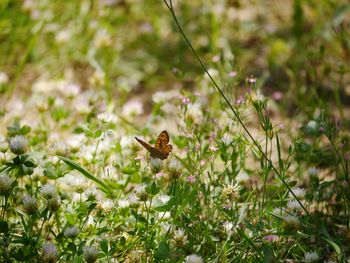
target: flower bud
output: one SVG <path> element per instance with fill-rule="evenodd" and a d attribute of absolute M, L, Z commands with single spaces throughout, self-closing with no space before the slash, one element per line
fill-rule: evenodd
<path fill-rule="evenodd" d="M 9 141 L 9 147 L 12 153 L 19 155 L 24 154 L 27 150 L 28 146 L 28 142 L 26 138 L 24 136 L 20 135 L 16 135 L 16 136 L 10 138 Z"/>

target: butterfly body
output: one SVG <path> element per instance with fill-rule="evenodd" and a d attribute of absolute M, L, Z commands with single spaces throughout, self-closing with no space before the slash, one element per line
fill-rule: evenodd
<path fill-rule="evenodd" d="M 169 137 L 168 133 L 164 129 L 160 134 L 157 139 L 154 147 L 136 137 L 134 138 L 151 154 L 149 155 L 153 158 L 157 158 L 163 160 L 167 158 L 172 149 L 172 145 L 168 144 L 169 142 Z"/>

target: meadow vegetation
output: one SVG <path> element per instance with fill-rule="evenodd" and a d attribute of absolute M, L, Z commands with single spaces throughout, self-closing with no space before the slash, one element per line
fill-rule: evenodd
<path fill-rule="evenodd" d="M 0 262 L 184 262 L 189 263 L 218 262 L 350 262 L 350 181 L 349 174 L 350 140 L 350 6 L 347 0 L 310 1 L 170 0 L 99 0 L 93 1 L 1 0 L 0 9 Z M 139 138 L 153 146 L 162 130 L 169 132 L 172 151 L 165 160 L 154 158 L 133 137 Z"/>

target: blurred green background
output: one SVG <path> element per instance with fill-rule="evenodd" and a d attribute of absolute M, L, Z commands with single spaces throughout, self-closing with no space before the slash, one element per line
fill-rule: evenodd
<path fill-rule="evenodd" d="M 128 97 L 141 96 L 147 104 L 150 94 L 156 90 L 166 90 L 179 87 L 192 91 L 196 89 L 196 79 L 203 73 L 179 34 L 169 11 L 161 0 L 88 0 L 72 1 L 28 0 L 22 1 L 0 0 L 0 72 L 4 72 L 8 77 L 7 83 L 0 84 L 3 103 L 12 94 L 31 93 L 31 84 L 43 80 L 67 79 L 80 85 L 82 89 L 105 89 L 110 98 L 122 105 Z M 208 66 L 218 71 L 217 79 L 224 85 L 231 71 L 239 72 L 233 90 L 243 86 L 248 76 L 258 77 L 258 84 L 264 93 L 279 102 L 281 112 L 289 116 L 303 115 L 310 118 L 318 107 L 330 110 L 337 118 L 346 116 L 350 102 L 350 78 L 349 74 L 350 48 L 350 4 L 345 0 L 324 1 L 308 0 L 281 1 L 195 0 L 191 1 L 173 1 L 180 22 Z"/>

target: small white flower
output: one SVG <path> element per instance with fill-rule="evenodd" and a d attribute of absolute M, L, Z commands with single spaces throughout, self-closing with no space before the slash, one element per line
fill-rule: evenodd
<path fill-rule="evenodd" d="M 1 176 L 0 177 L 0 195 L 5 195 L 9 194 L 13 180 L 9 177 L 10 176 L 6 174 Z"/>
<path fill-rule="evenodd" d="M 150 165 L 152 172 L 157 173 L 159 173 L 161 170 L 163 166 L 163 164 L 162 160 L 161 160 L 157 158 L 151 158 L 150 163 Z"/>
<path fill-rule="evenodd" d="M 175 231 L 173 237 L 175 244 L 182 246 L 183 245 L 187 243 L 187 236 L 184 231 L 183 229 L 179 229 Z"/>
<path fill-rule="evenodd" d="M 68 30 L 62 30 L 58 32 L 55 37 L 56 41 L 61 44 L 64 43 L 68 42 L 71 37 L 71 32 Z"/>
<path fill-rule="evenodd" d="M 319 256 L 317 252 L 305 252 L 304 257 L 305 262 L 314 262 L 318 260 L 319 258 Z"/>
<path fill-rule="evenodd" d="M 214 146 L 209 146 L 209 150 L 215 152 L 220 148 L 218 148 Z"/>
<path fill-rule="evenodd" d="M 17 135 L 15 136 L 10 138 L 9 141 L 9 147 L 12 153 L 19 155 L 24 153 L 27 151 L 28 143 L 27 139 L 23 136 L 21 135 Z"/>
<path fill-rule="evenodd" d="M 8 83 L 9 79 L 8 75 L 4 72 L 0 72 L 0 85 Z"/>
<path fill-rule="evenodd" d="M 307 127 L 311 129 L 316 129 L 317 125 L 317 122 L 313 120 L 312 120 L 308 122 Z"/>
<path fill-rule="evenodd" d="M 195 254 L 190 254 L 192 255 L 187 256 L 185 262 L 186 263 L 203 263 L 203 261 L 201 257 Z"/>
<path fill-rule="evenodd" d="M 33 197 L 28 194 L 25 194 L 22 200 L 23 204 L 24 210 L 30 214 L 36 211 L 37 209 L 37 200 Z"/>
<path fill-rule="evenodd" d="M 141 102 L 139 101 L 130 101 L 125 104 L 124 105 L 122 109 L 122 114 L 127 117 L 131 117 L 141 115 L 143 112 L 143 106 Z"/>
<path fill-rule="evenodd" d="M 121 208 L 125 208 L 130 206 L 130 204 L 129 200 L 125 199 L 121 199 L 119 200 L 118 201 L 118 207 Z"/>
<path fill-rule="evenodd" d="M 102 209 L 106 211 L 110 211 L 115 205 L 113 200 L 107 199 L 102 201 L 101 200 L 100 206 L 101 204 Z"/>
<path fill-rule="evenodd" d="M 234 225 L 232 222 L 224 222 L 223 225 L 225 232 L 229 235 L 231 235 L 233 233 Z"/>
<path fill-rule="evenodd" d="M 71 227 L 66 228 L 64 232 L 64 236 L 68 237 L 73 238 L 77 237 L 79 233 L 79 229 L 75 226 Z"/>
<path fill-rule="evenodd" d="M 227 146 L 231 144 L 232 142 L 232 138 L 229 134 L 225 134 L 221 139 L 222 142 Z"/>
<path fill-rule="evenodd" d="M 299 219 L 295 216 L 290 215 L 286 215 L 285 217 L 284 215 L 284 219 L 286 223 L 287 224 L 293 226 L 298 226 L 299 224 Z"/>
<path fill-rule="evenodd" d="M 50 184 L 46 184 L 42 186 L 40 191 L 43 197 L 47 199 L 49 199 L 55 196 L 56 194 L 56 189 L 54 185 Z"/>
<path fill-rule="evenodd" d="M 67 155 L 68 149 L 66 144 L 62 141 L 58 141 L 56 142 L 51 146 L 52 150 L 55 154 L 64 156 Z"/>
<path fill-rule="evenodd" d="M 303 198 L 305 195 L 305 190 L 302 188 L 296 187 L 298 188 L 293 188 L 292 190 L 296 197 L 299 198 Z M 294 196 L 290 193 L 289 194 L 289 195 L 292 199 Z"/>
<path fill-rule="evenodd" d="M 85 262 L 91 263 L 95 262 L 97 260 L 97 256 L 98 252 L 96 248 L 92 247 L 84 247 L 83 251 L 84 259 L 87 261 Z"/>
<path fill-rule="evenodd" d="M 200 104 L 198 103 L 192 103 L 188 105 L 188 115 L 194 122 L 199 123 L 203 120 L 203 110 Z"/>
<path fill-rule="evenodd" d="M 174 178 L 178 178 L 181 175 L 182 171 L 182 166 L 180 162 L 177 160 L 175 159 L 171 161 L 170 162 L 168 167 L 170 175 Z"/>
<path fill-rule="evenodd" d="M 42 253 L 41 255 L 43 262 L 56 262 L 58 254 L 58 253 L 57 249 L 55 245 L 51 243 L 45 243 L 42 248 Z"/>
<path fill-rule="evenodd" d="M 290 200 L 289 202 L 288 200 L 287 207 L 288 209 L 293 210 L 298 210 L 302 209 L 302 208 L 298 201 L 296 200 Z"/>
<path fill-rule="evenodd" d="M 109 123 L 113 121 L 115 118 L 115 116 L 114 115 L 107 112 L 101 112 L 103 113 L 100 113 L 97 115 L 97 119 L 105 123 Z"/>

